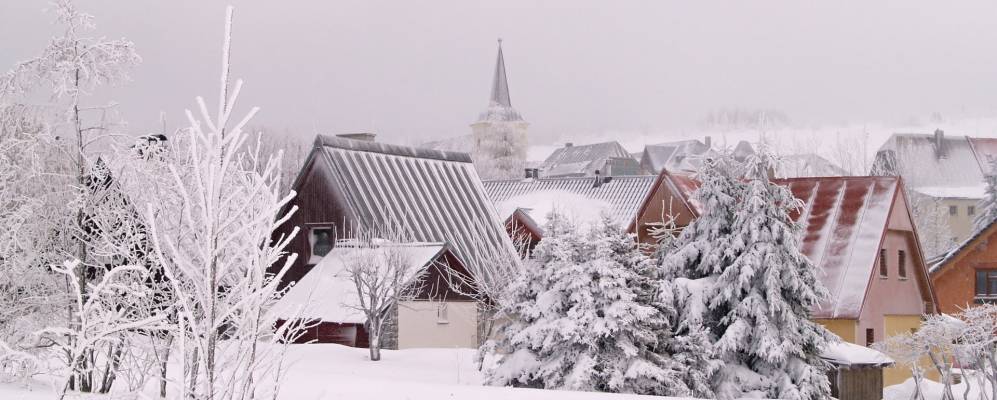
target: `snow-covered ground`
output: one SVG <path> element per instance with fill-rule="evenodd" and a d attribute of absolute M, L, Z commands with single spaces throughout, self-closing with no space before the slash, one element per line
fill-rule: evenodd
<path fill-rule="evenodd" d="M 523 399 L 582 400 L 669 399 L 660 397 L 481 386 L 481 374 L 473 366 L 474 349 L 414 349 L 382 352 L 383 360 L 376 362 L 367 361 L 367 350 L 328 344 L 291 345 L 289 357 L 290 365 L 279 396 L 279 400 L 335 400 L 347 398 L 372 399 L 449 399 L 474 400 Z M 27 388 L 20 384 L 0 384 L 0 400 L 48 400 L 54 398 L 54 388 L 43 380 L 34 380 Z"/>
<path fill-rule="evenodd" d="M 957 399 L 963 399 L 968 386 L 969 394 L 968 399 L 976 399 L 981 398 L 980 388 L 984 388 L 987 396 L 992 393 L 988 384 L 982 381 L 971 371 L 966 371 L 966 375 L 961 383 L 952 386 L 952 392 Z M 902 383 L 884 388 L 883 400 L 908 400 L 913 398 L 912 394 L 915 392 L 915 385 L 913 379 L 909 379 Z M 922 384 L 922 387 L 925 400 L 939 400 L 943 398 L 943 393 L 944 385 L 938 382 L 929 380 L 925 380 Z"/>

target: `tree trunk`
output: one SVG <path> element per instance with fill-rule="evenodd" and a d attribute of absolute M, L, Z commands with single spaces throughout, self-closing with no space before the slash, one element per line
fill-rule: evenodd
<path fill-rule="evenodd" d="M 171 352 L 173 339 L 173 334 L 167 334 L 165 352 L 160 363 L 160 398 L 166 398 L 167 394 L 167 375 L 168 363 Z"/>
<path fill-rule="evenodd" d="M 380 321 L 370 320 L 368 335 L 369 345 L 369 355 L 371 361 L 379 361 L 381 357 L 380 354 L 380 329 L 378 326 L 380 325 Z"/>

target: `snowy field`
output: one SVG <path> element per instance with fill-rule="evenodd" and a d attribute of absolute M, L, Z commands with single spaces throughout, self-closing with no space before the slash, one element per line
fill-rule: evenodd
<path fill-rule="evenodd" d="M 490 400 L 507 399 L 527 400 L 534 399 L 570 400 L 603 399 L 669 399 L 664 397 L 642 396 L 481 386 L 481 376 L 473 365 L 474 349 L 437 349 L 383 350 L 383 360 L 376 362 L 367 361 L 367 350 L 328 344 L 305 345 L 292 345 L 288 356 L 291 363 L 278 398 L 282 400 L 334 400 L 350 398 L 365 399 L 405 399 L 409 400 L 432 399 Z M 34 380 L 28 386 L 12 384 L 0 384 L 0 400 L 48 400 L 54 398 L 54 392 L 48 381 Z"/>

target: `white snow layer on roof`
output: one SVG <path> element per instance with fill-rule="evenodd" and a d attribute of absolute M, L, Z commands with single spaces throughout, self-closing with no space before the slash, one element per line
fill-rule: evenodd
<path fill-rule="evenodd" d="M 936 186 L 918 187 L 913 190 L 916 192 L 928 196 L 938 198 L 953 198 L 976 199 L 984 198 L 986 186 L 982 183 L 979 185 L 969 186 L 947 187 Z"/>
<path fill-rule="evenodd" d="M 821 355 L 822 358 L 838 365 L 873 365 L 884 366 L 894 364 L 894 360 L 879 351 L 866 347 L 844 341 L 840 341 L 835 343 L 829 343 L 827 347 Z"/>
<path fill-rule="evenodd" d="M 507 218 L 518 209 L 523 209 L 541 228 L 545 227 L 548 215 L 555 210 L 567 217 L 579 226 L 591 225 L 600 221 L 602 214 L 612 212 L 612 206 L 606 202 L 590 198 L 571 192 L 560 190 L 550 190 L 528 193 L 510 198 L 496 204 L 500 217 Z"/>
<path fill-rule="evenodd" d="M 358 303 L 356 287 L 350 279 L 346 264 L 357 257 L 385 259 L 388 249 L 402 250 L 409 265 L 408 271 L 410 275 L 405 281 L 409 282 L 425 270 L 444 247 L 442 243 L 407 243 L 403 244 L 385 244 L 375 249 L 340 246 L 333 249 L 274 305 L 274 312 L 280 318 L 318 319 L 325 322 L 348 323 L 365 323 L 366 319 L 362 312 L 356 308 Z"/>

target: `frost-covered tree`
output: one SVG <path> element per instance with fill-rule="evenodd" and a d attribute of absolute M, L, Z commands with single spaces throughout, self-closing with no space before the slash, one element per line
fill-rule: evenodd
<path fill-rule="evenodd" d="M 172 183 L 155 204 L 149 204 L 145 214 L 149 222 L 156 255 L 174 295 L 176 348 L 179 358 L 178 397 L 213 400 L 272 398 L 279 383 L 283 347 L 279 343 L 291 327 L 284 325 L 274 333 L 275 317 L 267 311 L 276 301 L 280 279 L 297 257 L 283 251 L 298 229 L 288 237 L 272 237 L 274 232 L 297 208 L 284 209 L 295 194 L 280 196 L 278 185 L 278 158 L 259 159 L 259 144 L 247 152 L 245 144 L 250 135 L 242 129 L 258 110 L 253 108 L 238 122 L 232 124 L 232 114 L 241 86 L 241 80 L 229 87 L 228 80 L 232 11 L 229 6 L 226 21 L 221 86 L 217 114 L 211 116 L 203 99 L 197 98 L 200 119 L 187 110 L 190 126 L 177 137 L 185 162 L 168 165 Z M 265 380 L 272 380 L 273 385 L 260 385 Z M 267 272 L 273 265 L 275 274 Z"/>
<path fill-rule="evenodd" d="M 708 323 L 716 337 L 714 353 L 725 364 L 720 373 L 717 394 L 719 398 L 736 398 L 752 392 L 759 392 L 766 397 L 788 399 L 820 399 L 829 397 L 830 389 L 825 373 L 827 365 L 818 355 L 826 346 L 828 334 L 824 328 L 810 319 L 810 310 L 828 295 L 818 277 L 817 267 L 801 252 L 802 227 L 790 218 L 790 212 L 803 204 L 786 187 L 771 182 L 768 176 L 776 162 L 764 148 L 746 162 L 745 188 L 730 225 L 732 234 L 726 252 L 736 255 L 726 269 L 719 271 L 713 284 L 707 291 L 710 319 Z"/>
<path fill-rule="evenodd" d="M 721 153 L 712 158 L 705 160 L 701 169 L 696 176 L 701 185 L 692 195 L 693 201 L 700 206 L 700 215 L 682 230 L 672 252 L 661 260 L 662 267 L 666 276 L 695 279 L 721 273 L 734 259 L 727 249 L 731 239 L 733 218 L 744 186 L 739 182 L 738 165 L 728 153 Z"/>
<path fill-rule="evenodd" d="M 534 251 L 536 262 L 514 286 L 513 321 L 503 329 L 503 342 L 497 349 L 506 353 L 494 367 L 486 372 L 488 382 L 500 385 L 518 385 L 577 390 L 640 393 L 664 393 L 675 378 L 675 373 L 664 368 L 656 355 L 650 352 L 657 339 L 653 328 L 663 324 L 655 307 L 640 303 L 648 297 L 643 291 L 651 287 L 636 272 L 651 265 L 649 260 L 612 225 L 592 229 L 587 235 L 557 211 L 548 216 L 547 235 Z"/>
<path fill-rule="evenodd" d="M 984 174 L 985 188 L 985 194 L 976 207 L 977 211 L 977 215 L 974 220 L 974 231 L 979 231 L 985 228 L 997 218 L 997 159 L 988 156 L 987 163 L 987 168 Z"/>

